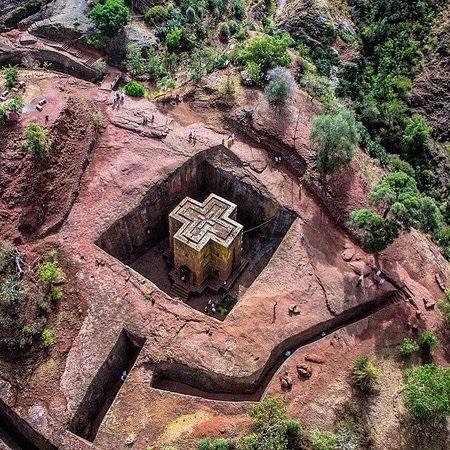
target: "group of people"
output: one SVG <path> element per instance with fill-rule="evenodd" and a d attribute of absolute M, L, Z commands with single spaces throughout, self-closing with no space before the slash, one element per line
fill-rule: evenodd
<path fill-rule="evenodd" d="M 235 142 L 235 134 L 233 133 L 228 136 L 227 141 L 224 136 L 222 143 L 223 145 L 228 147 L 229 149 Z"/>
<path fill-rule="evenodd" d="M 143 125 L 146 126 L 148 125 L 149 121 L 148 117 L 144 115 L 143 120 Z M 155 115 L 153 113 L 151 116 L 150 123 L 153 124 L 155 119 Z"/>
<path fill-rule="evenodd" d="M 211 298 L 210 300 L 209 298 L 208 303 L 205 307 L 204 311 L 207 313 L 209 312 L 209 309 L 211 309 L 211 311 L 214 315 L 216 312 L 216 306 L 215 302 L 213 302 Z"/>
<path fill-rule="evenodd" d="M 125 95 L 123 92 L 119 91 L 116 91 L 113 98 L 113 109 L 114 109 L 117 107 L 118 110 L 120 105 L 123 105 L 125 99 Z"/>
<path fill-rule="evenodd" d="M 190 130 L 189 135 L 189 143 L 193 143 L 191 144 L 196 145 L 197 139 L 197 135 L 195 130 Z"/>

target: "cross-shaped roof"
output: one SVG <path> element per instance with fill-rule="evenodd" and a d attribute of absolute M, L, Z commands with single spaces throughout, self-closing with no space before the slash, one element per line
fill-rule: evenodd
<path fill-rule="evenodd" d="M 215 194 L 210 194 L 203 203 L 187 197 L 170 213 L 170 218 L 175 220 L 182 224 L 178 231 L 175 233 L 174 238 L 182 242 L 199 251 L 211 240 L 228 247 L 242 230 L 243 226 L 230 217 L 238 207 L 235 204 Z"/>

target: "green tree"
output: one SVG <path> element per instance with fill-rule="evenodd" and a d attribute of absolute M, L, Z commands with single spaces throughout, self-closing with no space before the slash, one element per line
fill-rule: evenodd
<path fill-rule="evenodd" d="M 352 159 L 359 141 L 360 136 L 359 127 L 353 113 L 346 109 L 342 109 L 337 112 L 318 116 L 314 118 L 310 135 L 310 139 L 317 147 L 316 163 L 319 171 L 325 173 L 330 173 L 338 171 L 348 164 Z"/>
<path fill-rule="evenodd" d="M 186 48 L 184 33 L 185 35 L 185 30 L 182 26 L 178 26 L 173 28 L 166 34 L 165 41 L 166 47 L 169 52 L 175 52 Z"/>
<path fill-rule="evenodd" d="M 419 346 L 416 341 L 408 338 L 405 338 L 402 343 L 401 347 L 400 348 L 400 353 L 403 358 L 408 359 L 412 356 L 413 353 L 418 351 L 419 350 Z"/>
<path fill-rule="evenodd" d="M 103 3 L 96 3 L 94 7 L 90 11 L 88 15 L 98 29 L 103 33 L 109 36 L 113 36 L 121 29 L 131 21 L 131 14 L 129 9 L 125 4 L 123 0 L 107 0 Z"/>
<path fill-rule="evenodd" d="M 383 218 L 391 217 L 408 229 L 413 225 L 418 224 L 418 220 L 420 215 L 421 200 L 421 196 L 415 180 L 404 172 L 399 171 L 385 174 L 369 194 L 370 200 L 383 209 Z"/>
<path fill-rule="evenodd" d="M 52 143 L 48 136 L 48 131 L 38 124 L 34 122 L 30 122 L 27 126 L 24 132 L 23 139 L 23 147 L 28 151 L 37 154 L 43 154 L 49 151 Z"/>
<path fill-rule="evenodd" d="M 362 210 L 353 211 L 350 215 L 351 227 L 362 232 L 362 241 L 365 248 L 372 253 L 377 253 L 383 250 L 395 240 L 398 236 L 398 226 L 396 222 L 392 220 L 383 218 L 377 213 L 367 209 L 360 209 Z"/>
<path fill-rule="evenodd" d="M 289 88 L 284 80 L 273 80 L 266 86 L 265 91 L 265 95 L 268 102 L 277 105 L 284 105 L 290 97 Z"/>
<path fill-rule="evenodd" d="M 17 82 L 18 74 L 18 69 L 14 66 L 6 66 L 4 69 L 4 74 L 3 72 L 5 83 L 6 88 L 10 88 L 14 87 Z"/>
<path fill-rule="evenodd" d="M 421 227 L 425 232 L 434 233 L 438 231 L 444 224 L 444 220 L 442 214 L 439 209 L 434 199 L 426 196 L 422 198 L 419 213 L 419 220 Z"/>
<path fill-rule="evenodd" d="M 240 47 L 236 50 L 235 57 L 240 63 L 245 65 L 249 62 L 252 62 L 258 65 L 263 73 L 270 69 L 278 66 L 289 67 L 293 63 L 287 48 L 292 44 L 292 39 L 287 35 L 275 35 L 277 36 L 261 35 L 263 36 L 255 37 L 242 47 Z"/>
<path fill-rule="evenodd" d="M 146 63 L 144 57 L 143 59 L 141 48 L 136 44 L 132 43 L 127 46 L 127 50 L 125 60 L 125 67 L 129 73 L 133 76 L 139 76 L 144 74 L 146 70 Z"/>
<path fill-rule="evenodd" d="M 411 116 L 413 117 L 407 119 L 405 128 L 402 139 L 403 143 L 406 149 L 412 151 L 420 151 L 424 149 L 429 141 L 432 130 L 431 126 L 429 126 L 425 118 L 419 114 L 415 114 Z"/>
<path fill-rule="evenodd" d="M 173 9 L 173 4 L 169 3 L 166 5 L 162 5 L 158 4 L 151 7 L 145 12 L 144 16 L 144 20 L 148 25 L 155 26 L 159 25 L 168 20 Z"/>
<path fill-rule="evenodd" d="M 420 334 L 418 341 L 418 344 L 420 348 L 424 353 L 429 354 L 439 345 L 439 341 L 438 339 L 432 331 L 426 330 Z"/>
<path fill-rule="evenodd" d="M 134 80 L 131 80 L 124 86 L 124 90 L 127 95 L 133 97 L 143 97 L 145 94 L 145 87 L 140 83 Z"/>
<path fill-rule="evenodd" d="M 338 443 L 338 437 L 335 433 L 327 431 L 313 430 L 310 435 L 311 442 L 313 450 L 336 450 Z"/>
<path fill-rule="evenodd" d="M 450 367 L 439 367 L 433 364 L 425 364 L 406 371 L 405 398 L 405 403 L 412 416 L 419 420 L 429 422 L 439 422 L 443 421 L 450 416 Z"/>
<path fill-rule="evenodd" d="M 19 113 L 21 112 L 24 106 L 24 102 L 22 97 L 20 96 L 16 96 L 11 99 L 4 102 L 0 103 L 0 124 L 5 123 L 8 118 L 9 114 L 14 111 L 18 112 Z"/>
<path fill-rule="evenodd" d="M 362 392 L 369 392 L 372 388 L 378 381 L 380 375 L 380 371 L 368 356 L 364 355 L 356 360 L 353 364 L 351 370 L 352 380 L 355 386 Z"/>

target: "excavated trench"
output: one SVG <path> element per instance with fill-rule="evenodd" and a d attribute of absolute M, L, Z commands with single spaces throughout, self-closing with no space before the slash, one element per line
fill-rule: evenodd
<path fill-rule="evenodd" d="M 248 288 L 267 264 L 286 233 L 297 216 L 294 212 L 282 207 L 263 185 L 246 170 L 242 163 L 236 156 L 222 145 L 197 154 L 177 169 L 173 173 L 150 189 L 137 207 L 114 223 L 99 237 L 96 244 L 108 253 L 131 267 L 154 283 L 171 296 L 171 286 L 168 276 L 168 268 L 163 256 L 169 248 L 168 237 L 169 232 L 168 221 L 169 214 L 178 203 L 187 196 L 202 201 L 212 192 L 231 201 L 237 205 L 237 221 L 244 226 L 243 255 L 249 262 L 236 283 Z"/>
<path fill-rule="evenodd" d="M 93 443 L 99 428 L 105 416 L 117 395 L 124 381 L 120 378 L 124 371 L 129 374 L 146 340 L 134 335 L 123 329 L 116 343 L 113 348 L 93 379 L 69 426 L 69 431 Z"/>
<path fill-rule="evenodd" d="M 261 371 L 246 377 L 236 378 L 193 369 L 185 365 L 174 363 L 160 363 L 153 367 L 152 387 L 162 390 L 200 397 L 213 400 L 238 402 L 245 401 L 259 401 L 273 377 L 282 365 L 288 358 L 285 354 L 287 350 L 292 352 L 317 341 L 340 329 L 368 318 L 375 313 L 397 302 L 403 296 L 396 290 L 394 293 L 378 300 L 355 307 L 327 321 L 323 322 L 285 340 L 273 349 L 267 362 Z"/>
<path fill-rule="evenodd" d="M 57 450 L 57 447 L 52 444 L 45 438 L 34 430 L 27 422 L 22 419 L 9 407 L 0 399 L 0 444 L 3 443 L 12 450 Z"/>

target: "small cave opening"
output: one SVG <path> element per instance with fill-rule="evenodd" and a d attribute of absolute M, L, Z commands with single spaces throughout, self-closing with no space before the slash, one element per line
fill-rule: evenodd
<path fill-rule="evenodd" d="M 219 146 L 207 150 L 196 155 L 179 167 L 167 177 L 151 187 L 137 207 L 111 225 L 99 238 L 95 243 L 101 248 L 151 281 L 163 291 L 172 297 L 179 297 L 190 306 L 200 311 L 205 311 L 212 302 L 220 306 L 215 317 L 222 320 L 265 267 L 297 216 L 295 212 L 283 207 L 279 203 L 255 177 L 246 169 L 238 158 L 225 147 Z M 185 295 L 175 288 L 170 273 L 172 269 L 169 238 L 169 214 L 187 196 L 202 203 L 210 194 L 215 194 L 237 205 L 237 214 L 236 221 L 243 226 L 242 253 L 243 262 L 226 287 L 214 292 L 208 288 L 204 292 Z"/>
<path fill-rule="evenodd" d="M 57 450 L 57 447 L 37 432 L 25 421 L 1 400 L 0 401 L 0 443 L 3 443 L 12 450 Z"/>
<path fill-rule="evenodd" d="M 69 425 L 69 431 L 90 442 L 94 442 L 96 436 L 99 428 L 103 420 L 136 361 L 145 342 L 145 339 L 132 334 L 126 330 L 122 330 L 113 348 L 93 379 L 86 393 Z"/>

